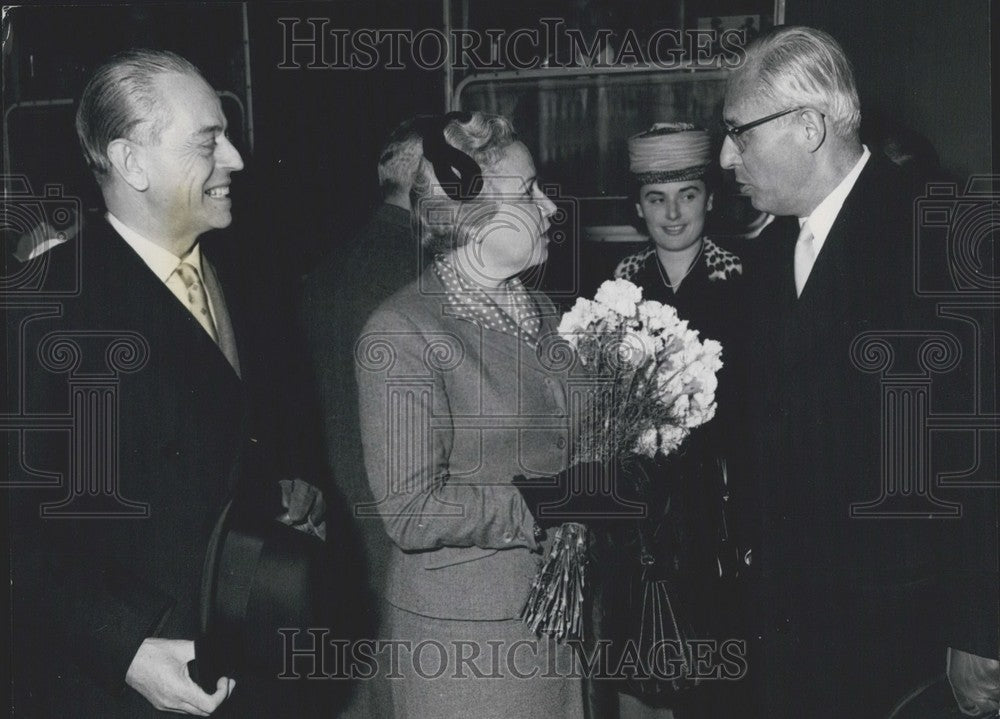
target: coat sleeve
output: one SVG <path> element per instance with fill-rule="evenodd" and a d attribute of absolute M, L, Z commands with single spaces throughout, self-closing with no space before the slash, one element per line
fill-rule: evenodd
<path fill-rule="evenodd" d="M 58 635 L 64 638 L 78 665 L 111 692 L 123 690 L 126 673 L 139 647 L 146 638 L 155 636 L 174 603 L 173 599 L 157 587 L 142 581 L 120 563 L 89 558 L 86 562 L 71 564 L 64 562 L 52 569 L 61 577 L 53 597 L 58 597 L 51 613 Z"/>
<path fill-rule="evenodd" d="M 449 459 L 454 440 L 449 401 L 441 372 L 434 368 L 435 340 L 399 312 L 382 310 L 374 314 L 362 333 L 355 365 L 359 394 L 360 420 L 367 476 L 389 537 L 404 551 L 432 550 L 444 547 L 477 547 L 489 549 L 506 549 L 520 546 L 535 549 L 534 520 L 518 492 L 501 477 L 479 484 L 456 484 L 449 479 Z M 491 471 L 487 460 L 482 471 Z"/>

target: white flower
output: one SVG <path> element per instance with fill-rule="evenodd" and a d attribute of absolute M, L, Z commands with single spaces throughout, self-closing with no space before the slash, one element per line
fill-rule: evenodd
<path fill-rule="evenodd" d="M 658 432 L 655 426 L 647 429 L 640 434 L 634 451 L 638 454 L 641 454 L 651 458 L 654 457 L 658 449 Z"/>
<path fill-rule="evenodd" d="M 659 429 L 660 451 L 665 455 L 677 449 L 688 435 L 688 431 L 684 428 L 671 425 L 664 425 Z"/>
<path fill-rule="evenodd" d="M 703 347 L 703 353 L 706 355 L 718 357 L 722 354 L 722 346 L 717 340 L 707 339 L 702 343 Z"/>
<path fill-rule="evenodd" d="M 686 426 L 692 428 L 710 421 L 715 415 L 717 407 L 713 396 L 707 396 L 697 393 L 692 398 L 692 411 L 687 420 Z"/>
<path fill-rule="evenodd" d="M 617 349 L 619 358 L 631 367 L 638 368 L 654 360 L 657 353 L 656 341 L 651 335 L 641 332 L 629 332 L 623 336 Z"/>
<path fill-rule="evenodd" d="M 627 317 L 632 317 L 636 311 L 636 306 L 642 299 L 642 289 L 625 279 L 608 280 L 602 284 L 595 295 L 594 301 L 611 309 L 618 314 Z"/>
<path fill-rule="evenodd" d="M 684 419 L 689 412 L 690 404 L 690 399 L 688 394 L 680 394 L 675 400 L 672 406 L 672 415 L 680 419 Z"/>
<path fill-rule="evenodd" d="M 584 298 L 578 298 L 571 310 L 562 316 L 558 329 L 559 333 L 567 339 L 569 339 L 569 335 L 573 335 L 586 328 L 590 324 L 593 313 L 591 306 L 594 303 Z"/>
<path fill-rule="evenodd" d="M 717 389 L 718 385 L 718 379 L 716 374 L 713 370 L 702 374 L 699 378 L 703 394 L 713 396 Z"/>
<path fill-rule="evenodd" d="M 639 318 L 645 328 L 652 333 L 660 334 L 666 329 L 676 324 L 677 320 L 676 309 L 669 305 L 665 305 L 655 300 L 648 300 L 639 304 L 638 308 Z"/>
<path fill-rule="evenodd" d="M 652 457 L 659 453 L 667 455 L 677 450 L 693 428 L 710 421 L 716 413 L 717 372 L 722 366 L 722 347 L 716 340 L 704 339 L 669 305 L 642 299 L 642 289 L 625 280 L 614 280 L 603 283 L 594 300 L 578 299 L 571 310 L 562 317 L 558 333 L 574 347 L 582 364 L 590 366 L 608 383 L 610 402 L 598 401 L 582 419 L 585 459 L 614 457 L 621 453 L 636 453 Z M 629 447 L 618 443 L 625 437 L 635 438 Z M 662 426 L 650 427 L 654 420 Z M 611 425 L 620 431 L 609 432 Z M 649 401 L 660 405 L 650 408 Z"/>

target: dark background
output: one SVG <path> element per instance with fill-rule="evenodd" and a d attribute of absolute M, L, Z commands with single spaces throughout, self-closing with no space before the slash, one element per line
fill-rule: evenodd
<path fill-rule="evenodd" d="M 302 278 L 326 255 L 343 247 L 379 201 L 376 170 L 378 150 L 392 128 L 412 114 L 445 110 L 445 73 L 414 68 L 359 71 L 280 68 L 285 34 L 278 18 L 326 18 L 338 28 L 441 28 L 443 14 L 440 0 L 341 0 L 334 2 L 173 3 L 111 6 L 83 5 L 6 8 L 3 27 L 3 107 L 7 133 L 5 171 L 27 176 L 37 197 L 51 183 L 89 208 L 100 205 L 97 189 L 84 166 L 72 126 L 75 102 L 89 73 L 112 53 L 135 45 L 171 49 L 194 61 L 217 90 L 228 92 L 222 99 L 247 168 L 233 178 L 234 226 L 216 239 L 266 272 L 245 274 L 246 283 L 274 296 L 274 312 L 283 312 L 296 298 Z M 998 3 L 985 0 L 787 0 L 785 22 L 817 26 L 834 34 L 855 64 L 868 137 L 887 125 L 900 124 L 929 138 L 946 170 L 963 184 L 970 175 L 990 173 L 995 152 L 991 107 L 992 12 Z M 455 20 L 476 27 L 537 27 L 540 16 L 566 16 L 568 26 L 584 29 L 633 27 L 640 32 L 678 22 L 680 3 L 659 1 L 547 0 L 540 2 L 473 0 L 453 3 Z M 248 101 L 243 28 L 248 29 L 252 104 L 253 147 L 238 109 Z M 754 0 L 702 0 L 710 14 L 728 7 L 743 13 L 753 10 Z"/>
<path fill-rule="evenodd" d="M 28 175 L 36 195 L 46 183 L 60 183 L 87 207 L 99 205 L 97 190 L 82 162 L 72 127 L 73 104 L 29 107 L 23 103 L 77 98 L 88 73 L 112 52 L 136 45 L 174 49 L 202 68 L 211 85 L 247 103 L 243 34 L 244 16 L 248 28 L 254 141 L 252 151 L 234 99 L 222 98 L 247 167 L 234 178 L 235 234 L 243 232 L 238 242 L 288 267 L 293 279 L 307 273 L 321 257 L 345 244 L 378 201 L 376 166 L 379 147 L 393 127 L 410 115 L 445 109 L 445 73 L 417 68 L 368 70 L 280 69 L 285 32 L 278 18 L 326 18 L 330 28 L 442 28 L 443 12 L 440 0 L 342 0 L 334 2 L 265 2 L 243 3 L 167 3 L 112 7 L 91 5 L 26 7 L 9 10 L 4 26 L 3 99 L 9 132 L 9 170 Z M 990 4 L 985 0 L 888 0 L 880 3 L 867 0 L 787 0 L 785 21 L 819 26 L 837 36 L 856 65 L 867 132 L 898 123 L 926 136 L 936 148 L 943 166 L 958 178 L 990 172 L 991 136 Z M 488 1 L 452 2 L 453 23 L 479 28 L 539 27 L 538 17 L 557 16 L 588 33 L 597 27 L 634 28 L 639 35 L 677 20 L 679 3 L 641 1 L 616 4 L 602 0 Z M 754 6 L 768 8 L 767 0 L 702 0 L 703 12 L 752 11 Z"/>

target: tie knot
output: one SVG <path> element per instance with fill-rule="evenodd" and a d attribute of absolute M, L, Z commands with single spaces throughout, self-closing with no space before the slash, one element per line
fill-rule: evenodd
<path fill-rule="evenodd" d="M 175 271 L 184 283 L 185 287 L 189 289 L 198 284 L 200 276 L 196 267 L 187 262 L 181 262 L 178 266 Z"/>

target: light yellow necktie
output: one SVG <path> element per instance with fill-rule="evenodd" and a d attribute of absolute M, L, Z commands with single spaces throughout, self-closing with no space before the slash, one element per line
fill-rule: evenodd
<path fill-rule="evenodd" d="M 183 262 L 176 268 L 175 272 L 184 284 L 187 294 L 187 306 L 190 311 L 209 335 L 214 342 L 218 343 L 218 336 L 209 307 L 205 288 L 197 268 L 189 263 Z"/>
<path fill-rule="evenodd" d="M 807 221 L 801 228 L 794 251 L 794 274 L 797 296 L 801 296 L 803 290 L 816 258 L 813 233 Z"/>

